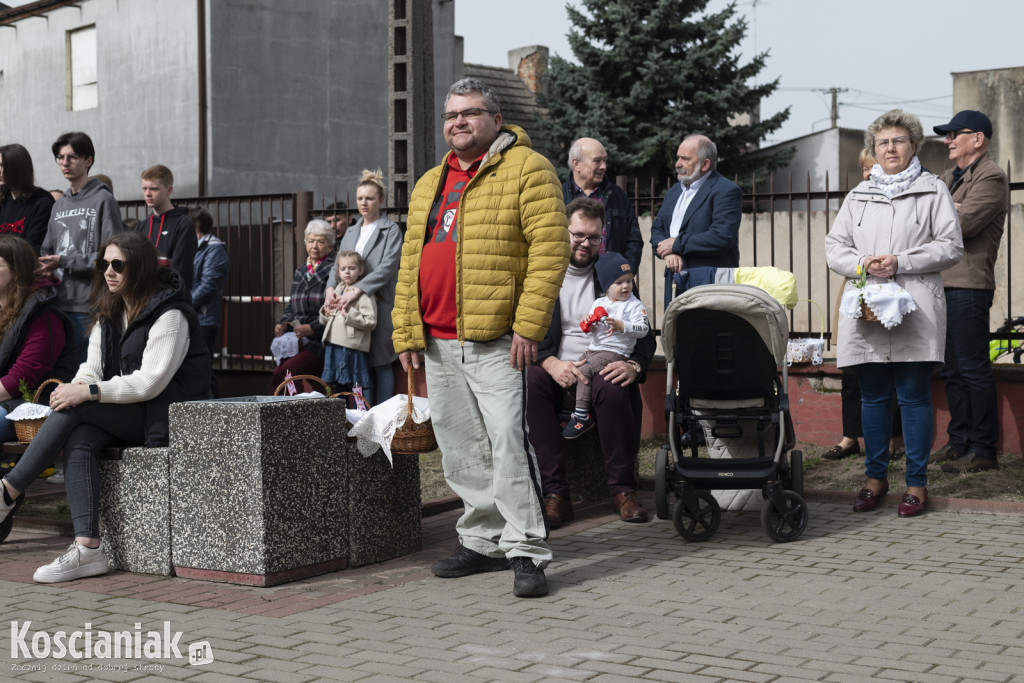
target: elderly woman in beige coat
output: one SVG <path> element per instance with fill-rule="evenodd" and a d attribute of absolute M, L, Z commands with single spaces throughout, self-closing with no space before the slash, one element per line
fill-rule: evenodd
<path fill-rule="evenodd" d="M 867 268 L 868 275 L 892 279 L 912 296 L 917 308 L 906 314 L 901 323 L 889 330 L 878 322 L 839 317 L 837 366 L 855 371 L 861 387 L 863 427 L 867 481 L 854 502 L 854 511 L 871 511 L 888 489 L 888 476 L 892 388 L 896 393 L 902 415 L 906 452 L 906 491 L 897 510 L 900 517 L 921 514 L 927 501 L 927 466 L 933 430 L 930 378 L 934 364 L 943 362 L 946 318 L 945 303 L 940 272 L 959 262 L 964 248 L 956 210 L 946 186 L 933 173 L 923 170 L 915 154 L 924 136 L 918 117 L 897 109 L 882 115 L 866 130 L 865 145 L 879 159 L 869 177 L 848 194 L 826 239 L 825 251 L 829 268 L 847 279 L 848 290 L 859 277 L 858 268 Z"/>

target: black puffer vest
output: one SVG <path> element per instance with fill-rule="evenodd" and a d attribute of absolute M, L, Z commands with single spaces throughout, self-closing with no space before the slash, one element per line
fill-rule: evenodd
<path fill-rule="evenodd" d="M 167 446 L 168 442 L 169 407 L 172 403 L 209 398 L 211 364 L 196 316 L 188 301 L 180 276 L 169 268 L 161 268 L 158 277 L 158 288 L 144 309 L 123 333 L 109 321 L 101 322 L 101 339 L 103 354 L 103 379 L 108 380 L 117 375 L 128 375 L 140 369 L 150 329 L 160 316 L 170 310 L 179 310 L 186 316 L 189 328 L 189 344 L 187 354 L 168 385 L 159 395 L 145 402 L 145 447 Z"/>
<path fill-rule="evenodd" d="M 46 374 L 44 379 L 53 378 L 66 382 L 73 378 L 79 366 L 76 342 L 69 319 L 56 308 L 57 300 L 56 288 L 52 286 L 44 286 L 38 288 L 29 296 L 13 326 L 0 339 L 0 376 L 6 375 L 17 360 L 22 350 L 29 328 L 40 317 L 51 311 L 56 314 L 63 328 L 66 341 L 53 366 Z M 24 401 L 17 396 L 1 404 L 9 412 Z M 51 385 L 39 396 L 39 402 L 45 405 L 49 394 L 55 387 Z"/>

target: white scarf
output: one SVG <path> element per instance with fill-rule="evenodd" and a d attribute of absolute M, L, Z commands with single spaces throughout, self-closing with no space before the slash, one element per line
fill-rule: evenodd
<path fill-rule="evenodd" d="M 909 188 L 921 174 L 922 170 L 918 157 L 914 156 L 907 168 L 900 172 L 892 175 L 886 174 L 878 162 L 873 166 L 869 178 L 874 181 L 881 191 L 890 199 Z"/>

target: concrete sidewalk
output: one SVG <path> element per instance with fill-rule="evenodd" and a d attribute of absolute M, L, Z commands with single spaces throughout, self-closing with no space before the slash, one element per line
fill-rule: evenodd
<path fill-rule="evenodd" d="M 253 588 L 180 579 L 116 573 L 56 586 L 33 584 L 31 572 L 63 551 L 70 538 L 17 531 L 0 549 L 0 599 L 6 621 L 31 622 L 26 642 L 30 650 L 34 632 L 76 631 L 135 631 L 180 631 L 181 659 L 33 659 L 11 655 L 12 627 L 2 623 L 0 679 L 43 681 L 121 680 L 264 681 L 530 681 L 545 680 L 770 681 L 779 680 L 1024 681 L 1024 530 L 1021 516 L 935 512 L 904 521 L 890 508 L 856 516 L 846 504 L 810 503 L 810 524 L 799 542 L 775 545 L 762 531 L 757 514 L 725 514 L 719 532 L 708 542 L 692 545 L 679 538 L 670 520 L 630 525 L 618 521 L 607 505 L 593 508 L 551 537 L 557 559 L 547 571 L 552 591 L 545 599 L 521 600 L 511 596 L 511 571 L 444 580 L 430 576 L 429 563 L 454 549 L 456 511 L 424 519 L 424 551 L 399 560 L 271 588 Z M 209 641 L 215 662 L 194 666 L 188 663 L 188 644 Z"/>

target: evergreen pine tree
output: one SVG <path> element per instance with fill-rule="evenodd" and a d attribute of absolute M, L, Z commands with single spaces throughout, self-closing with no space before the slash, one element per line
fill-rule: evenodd
<path fill-rule="evenodd" d="M 541 99 L 549 114 L 543 124 L 555 147 L 566 153 L 573 139 L 584 136 L 597 138 L 605 145 L 616 174 L 662 178 L 670 174 L 678 145 L 686 134 L 703 133 L 717 143 L 721 173 L 730 177 L 739 173 L 741 182 L 754 171 L 772 168 L 788 162 L 789 151 L 753 160 L 740 157 L 788 119 L 789 109 L 757 121 L 760 102 L 777 88 L 778 80 L 758 85 L 753 80 L 764 67 L 767 52 L 755 56 L 749 63 L 740 64 L 737 51 L 748 25 L 731 4 L 719 13 L 703 14 L 709 0 L 581 0 L 585 13 L 567 6 L 572 27 L 567 38 L 578 65 L 555 55 L 548 69 L 546 94 Z M 737 121 L 745 114 L 753 114 L 748 123 Z M 554 159 L 556 166 L 565 169 L 565 161 Z"/>

